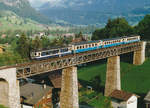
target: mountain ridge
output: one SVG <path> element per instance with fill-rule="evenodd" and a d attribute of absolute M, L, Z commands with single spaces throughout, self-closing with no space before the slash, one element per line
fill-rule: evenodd
<path fill-rule="evenodd" d="M 94 24 L 101 23 L 99 24 L 106 23 L 106 22 L 108 18 L 123 17 L 124 17 L 133 25 L 143 18 L 145 14 L 145 11 L 148 11 L 149 13 L 149 9 L 146 7 L 150 7 L 150 1 L 148 0 L 107 0 L 66 0 L 61 0 L 60 2 L 56 4 L 52 4 L 52 2 L 47 2 L 37 9 L 41 12 L 41 13 L 53 19 L 54 20 L 62 20 L 66 21 L 70 23 L 77 24 Z M 139 12 L 141 14 L 138 9 L 144 10 L 144 15 L 141 17 L 136 17 L 136 22 L 135 19 L 135 15 L 139 16 Z M 131 17 L 132 15 L 132 19 Z"/>

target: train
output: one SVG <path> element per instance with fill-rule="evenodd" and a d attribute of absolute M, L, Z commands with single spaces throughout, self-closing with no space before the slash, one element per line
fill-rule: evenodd
<path fill-rule="evenodd" d="M 41 60 L 51 58 L 58 57 L 62 57 L 66 55 L 73 54 L 82 53 L 87 51 L 96 50 L 98 49 L 111 47 L 120 45 L 125 44 L 127 44 L 140 41 L 140 36 L 134 36 L 126 37 L 128 36 L 123 36 L 123 37 L 108 39 L 99 40 L 93 41 L 87 41 L 76 43 L 74 43 L 65 47 L 52 48 L 48 50 L 42 50 L 32 51 L 30 54 L 31 59 L 34 60 Z"/>

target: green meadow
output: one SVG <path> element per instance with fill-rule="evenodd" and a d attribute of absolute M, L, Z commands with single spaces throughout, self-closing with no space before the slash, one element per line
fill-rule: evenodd
<path fill-rule="evenodd" d="M 146 94 L 150 89 L 150 58 L 147 58 L 143 65 L 137 66 L 130 63 L 123 62 L 122 61 L 120 65 L 121 71 L 121 86 L 122 90 L 128 91 L 129 92 L 134 93 L 140 96 L 141 96 L 139 100 L 139 104 L 140 108 L 142 106 L 143 108 L 144 101 L 143 103 L 143 99 Z M 90 82 L 90 80 L 96 76 L 99 76 L 101 79 L 101 84 L 104 88 L 105 86 L 106 73 L 106 69 L 107 67 L 106 62 L 102 64 L 102 63 L 98 62 L 100 63 L 93 63 L 89 65 L 82 67 L 78 69 L 78 79 L 83 82 L 85 82 L 88 86 L 88 82 Z M 95 106 L 97 105 L 92 105 L 92 103 L 89 103 L 90 105 Z M 103 102 L 105 100 L 101 100 L 102 104 Z M 100 107 L 98 108 L 104 108 L 102 107 L 104 106 Z"/>

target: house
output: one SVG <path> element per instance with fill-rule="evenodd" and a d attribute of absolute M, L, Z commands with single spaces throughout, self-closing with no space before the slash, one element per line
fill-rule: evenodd
<path fill-rule="evenodd" d="M 5 50 L 1 45 L 0 48 L 0 53 L 3 53 Z"/>
<path fill-rule="evenodd" d="M 144 99 L 146 106 L 146 108 L 150 108 L 150 90 L 145 97 Z"/>
<path fill-rule="evenodd" d="M 45 36 L 45 32 L 40 32 L 39 31 L 38 36 L 43 37 L 41 36 Z"/>
<path fill-rule="evenodd" d="M 130 93 L 120 90 L 115 90 L 110 94 L 111 100 L 111 101 L 113 108 L 137 108 L 137 101 L 139 96 L 138 96 L 134 94 Z"/>
<path fill-rule="evenodd" d="M 20 87 L 20 91 L 21 101 L 22 108 L 40 108 L 38 107 L 43 108 L 52 108 L 52 87 L 44 85 L 29 83 L 26 84 Z"/>

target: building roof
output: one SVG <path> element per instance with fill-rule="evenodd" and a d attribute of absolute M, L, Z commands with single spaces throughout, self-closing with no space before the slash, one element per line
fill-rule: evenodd
<path fill-rule="evenodd" d="M 145 101 L 149 101 L 150 103 L 150 90 L 145 97 L 144 99 Z"/>
<path fill-rule="evenodd" d="M 36 104 L 41 98 L 42 100 L 42 97 L 48 93 L 52 88 L 53 87 L 48 86 L 47 85 L 45 89 L 44 86 L 45 85 L 36 84 L 28 83 L 20 87 L 20 96 L 24 98 L 24 100 L 25 98 L 24 103 L 32 105 Z"/>
<path fill-rule="evenodd" d="M 134 95 L 138 97 L 137 95 L 130 93 L 120 90 L 114 90 L 110 95 L 111 98 L 114 98 L 119 100 L 126 101 L 132 96 Z"/>
<path fill-rule="evenodd" d="M 62 76 L 60 73 L 57 72 L 54 74 L 49 75 L 49 79 L 50 79 L 55 89 L 56 88 L 61 88 L 61 84 Z"/>

